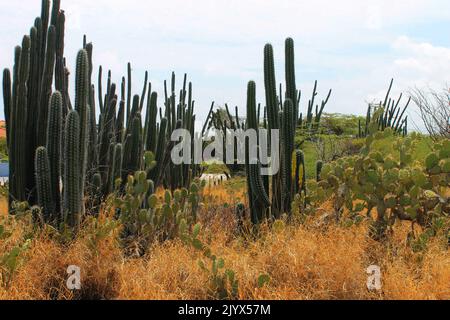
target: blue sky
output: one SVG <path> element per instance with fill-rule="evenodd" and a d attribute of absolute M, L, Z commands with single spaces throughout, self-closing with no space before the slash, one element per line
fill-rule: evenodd
<path fill-rule="evenodd" d="M 111 69 L 116 83 L 126 71 L 126 62 L 131 61 L 133 66 L 134 92 L 140 93 L 145 70 L 149 71 L 153 87 L 161 94 L 164 79 L 169 79 L 171 71 L 176 71 L 180 84 L 185 71 L 193 83 L 198 117 L 203 120 L 213 99 L 218 104 L 245 106 L 246 82 L 256 80 L 259 101 L 264 103 L 263 78 L 263 46 L 267 41 L 274 45 L 277 68 L 277 82 L 284 82 L 283 59 L 283 40 L 289 36 L 295 40 L 297 83 L 304 93 L 301 109 L 305 109 L 315 79 L 319 80 L 319 95 L 323 96 L 333 87 L 333 95 L 327 107 L 328 112 L 364 114 L 367 102 L 381 100 L 391 78 L 395 78 L 394 95 L 416 86 L 428 86 L 438 89 L 450 84 L 450 4 L 449 0 L 370 0 L 366 1 L 346 0 L 325 1 L 271 0 L 176 0 L 155 1 L 131 0 L 62 0 L 62 7 L 67 13 L 66 38 L 66 54 L 70 68 L 73 69 L 76 52 L 82 44 L 83 33 L 94 43 L 94 63 L 96 68 L 101 63 L 105 69 Z M 0 0 L 0 68 L 11 67 L 14 47 L 29 29 L 40 10 L 40 0 L 28 0 L 14 1 Z M 3 102 L 0 102 L 0 118 L 3 118 Z M 409 113 L 418 122 L 412 108 Z"/>

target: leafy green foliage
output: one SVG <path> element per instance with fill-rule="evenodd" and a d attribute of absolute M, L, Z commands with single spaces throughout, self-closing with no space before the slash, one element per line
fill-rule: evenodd
<path fill-rule="evenodd" d="M 365 119 L 359 116 L 342 114 L 336 113 L 324 113 L 321 120 L 320 126 L 319 133 L 326 134 L 330 134 L 340 136 L 357 136 L 358 132 L 358 121 L 362 121 Z"/>
<path fill-rule="evenodd" d="M 22 261 L 23 255 L 29 248 L 31 245 L 31 239 L 24 239 L 21 243 L 13 245 L 8 251 L 0 254 L 0 281 L 4 287 L 8 287 L 13 279 L 15 271 L 16 271 Z M 12 234 L 12 230 L 8 230 L 7 224 L 0 224 L 0 241 L 8 241 Z"/>

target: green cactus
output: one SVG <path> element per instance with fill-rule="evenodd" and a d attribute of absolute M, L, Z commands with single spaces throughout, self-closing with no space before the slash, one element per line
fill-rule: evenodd
<path fill-rule="evenodd" d="M 85 187 L 88 155 L 90 113 L 89 102 L 89 95 L 90 89 L 88 80 L 89 74 L 89 63 L 87 51 L 83 49 L 78 52 L 76 64 L 76 76 L 75 99 L 75 107 L 80 119 L 80 134 L 78 143 L 79 145 L 79 156 L 80 172 L 79 191 L 83 196 Z M 84 212 L 84 205 L 82 208 Z"/>
<path fill-rule="evenodd" d="M 246 166 L 248 185 L 249 200 L 251 204 L 251 210 L 250 208 L 252 223 L 257 224 L 263 220 L 267 213 L 267 211 L 270 206 L 270 202 L 268 194 L 264 187 L 264 184 L 260 174 L 260 164 L 258 159 L 250 159 L 248 140 L 246 142 Z M 253 81 L 248 82 L 247 95 L 247 120 L 246 129 L 252 129 L 258 131 L 259 122 L 257 118 L 256 107 L 256 93 L 255 89 L 256 85 Z"/>
<path fill-rule="evenodd" d="M 154 181 L 155 181 L 156 185 L 158 185 L 160 178 L 162 174 L 162 170 L 163 166 L 162 162 L 164 155 L 166 147 L 166 133 L 168 122 L 167 118 L 162 118 L 160 124 L 160 126 L 158 136 L 158 140 L 156 148 L 156 163 L 157 163 L 156 167 L 152 169 L 149 173 L 149 178 Z"/>
<path fill-rule="evenodd" d="M 64 187 L 63 210 L 63 220 L 70 226 L 74 228 L 78 228 L 81 220 L 81 216 L 83 211 L 82 206 L 82 195 L 80 191 L 81 179 L 80 146 L 79 142 L 80 130 L 80 118 L 76 110 L 71 110 L 66 117 L 65 126 L 65 137 L 64 142 L 65 146 L 64 169 Z"/>
<path fill-rule="evenodd" d="M 131 158 L 128 164 L 128 169 L 132 172 L 139 170 L 141 166 L 142 162 L 141 156 L 142 154 L 142 131 L 140 113 L 134 118 L 131 129 Z"/>
<path fill-rule="evenodd" d="M 46 54 L 43 74 L 42 76 L 41 87 L 39 93 L 39 114 L 37 130 L 38 130 L 38 135 L 37 146 L 46 146 L 46 137 L 48 117 L 48 113 L 49 101 L 51 94 L 53 80 L 55 60 L 56 40 L 56 31 L 55 26 L 51 25 L 48 30 Z"/>
<path fill-rule="evenodd" d="M 51 173 L 49 159 L 46 147 L 40 147 L 36 149 L 35 162 L 35 174 L 37 190 L 38 202 L 39 206 L 42 208 L 43 220 L 47 223 L 57 222 L 58 217 L 55 210 L 55 202 L 53 196 L 52 184 L 51 179 Z"/>
<path fill-rule="evenodd" d="M 287 38 L 285 42 L 285 66 L 286 88 L 286 98 L 291 100 L 293 111 L 293 126 L 296 126 L 298 118 L 297 90 L 296 85 L 295 73 L 295 69 L 294 42 L 292 38 Z"/>
<path fill-rule="evenodd" d="M 272 45 L 266 44 L 264 51 L 264 68 L 265 88 L 266 102 L 268 118 L 268 124 L 269 134 L 271 129 L 280 129 L 279 110 L 278 102 L 277 98 L 274 61 Z M 279 219 L 282 202 L 281 195 L 281 190 L 282 182 L 280 173 L 276 173 L 272 178 L 272 206 L 271 208 L 272 214 Z M 271 153 L 275 151 L 272 149 Z M 269 146 L 270 144 L 270 138 L 269 140 Z"/>
<path fill-rule="evenodd" d="M 302 150 L 296 150 L 295 155 L 295 177 L 294 194 L 303 192 L 306 193 L 306 182 L 305 161 L 305 156 Z"/>
<path fill-rule="evenodd" d="M 55 214 L 59 215 L 60 211 L 60 201 L 61 203 L 60 190 L 61 164 L 62 123 L 62 96 L 60 92 L 57 91 L 52 94 L 50 102 L 47 132 L 47 147 L 46 145 L 50 166 L 50 176 L 52 197 L 55 203 Z"/>
<path fill-rule="evenodd" d="M 405 113 L 409 106 L 412 98 L 410 96 L 403 109 L 399 106 L 403 96 L 402 92 L 397 100 L 390 98 L 391 91 L 393 86 L 394 79 L 391 79 L 391 81 L 385 97 L 384 102 L 380 102 L 379 106 L 374 106 L 370 103 L 367 110 L 364 133 L 360 127 L 359 131 L 359 137 L 367 137 L 370 133 L 369 125 L 372 121 L 374 116 L 377 124 L 377 130 L 382 131 L 388 128 L 392 129 L 396 134 L 400 134 L 406 136 L 408 133 L 407 127 L 408 123 L 407 117 L 404 117 Z M 375 116 L 375 112 L 371 109 L 375 109 L 380 108 L 383 110 Z"/>
<path fill-rule="evenodd" d="M 116 180 L 122 177 L 122 171 L 121 173 L 122 167 L 122 145 L 120 144 L 116 144 L 114 148 L 113 163 L 113 167 L 111 179 L 111 186 L 114 187 L 115 183 Z"/>
<path fill-rule="evenodd" d="M 10 135 L 9 129 L 10 123 L 10 113 L 12 106 L 12 98 L 11 85 L 12 87 L 11 78 L 11 74 L 9 69 L 4 69 L 3 74 L 3 83 L 2 81 L 3 87 L 3 95 L 4 107 L 4 111 L 6 126 L 7 146 L 9 146 L 9 140 L 8 142 Z"/>
<path fill-rule="evenodd" d="M 369 232 L 370 236 L 376 240 L 381 241 L 387 238 L 394 225 L 396 220 L 410 221 L 421 226 L 428 235 L 438 235 L 438 230 L 443 228 L 442 219 L 450 209 L 444 204 L 448 202 L 448 197 L 441 187 L 447 187 L 450 179 L 448 174 L 442 174 L 442 168 L 447 160 L 445 152 L 441 155 L 443 144 L 437 144 L 434 151 L 427 156 L 422 165 L 417 161 L 413 161 L 412 152 L 416 135 L 405 137 L 395 137 L 396 132 L 392 128 L 386 127 L 383 132 L 369 130 L 365 150 L 359 154 L 351 157 L 342 158 L 330 164 L 323 166 L 322 173 L 322 179 L 318 184 L 319 189 L 315 191 L 315 197 L 326 198 L 333 198 L 335 210 L 340 213 L 344 206 L 350 211 L 350 220 L 341 221 L 342 215 L 337 216 L 338 222 L 353 223 L 361 220 L 361 210 L 367 208 L 367 218 L 372 220 Z M 385 155 L 373 149 L 374 142 L 388 137 L 393 139 L 394 154 Z M 415 233 L 408 235 L 408 242 L 416 249 L 417 241 Z M 372 119 L 370 127 L 378 127 L 378 110 Z M 362 202 L 355 205 L 355 199 Z"/>
<path fill-rule="evenodd" d="M 27 148 L 26 133 L 27 103 L 27 82 L 29 73 L 30 59 L 30 49 L 31 41 L 29 36 L 24 36 L 21 49 L 16 49 L 16 59 L 20 62 L 15 67 L 15 73 L 16 77 L 13 86 L 13 96 L 16 100 L 11 111 L 12 125 L 10 131 L 11 135 L 9 153 L 10 151 L 10 159 L 12 163 L 12 174 L 10 196 L 10 200 L 21 201 L 27 200 L 27 163 L 29 159 L 27 158 L 28 152 Z"/>
<path fill-rule="evenodd" d="M 154 153 L 156 152 L 156 147 L 157 143 L 156 142 L 157 134 L 156 127 L 157 105 L 157 93 L 153 92 L 150 99 L 148 111 L 148 122 L 146 123 L 148 127 L 147 131 L 146 140 L 146 150 L 150 151 Z"/>
<path fill-rule="evenodd" d="M 264 78 L 266 105 L 264 111 L 263 128 L 269 128 L 269 145 L 270 143 L 270 129 L 280 129 L 280 171 L 271 177 L 261 178 L 257 164 L 250 167 L 249 160 L 248 153 L 246 157 L 247 184 L 251 217 L 253 222 L 257 223 L 267 212 L 266 204 L 271 203 L 270 215 L 279 219 L 283 213 L 291 214 L 291 204 L 296 193 L 303 193 L 306 202 L 306 178 L 304 162 L 304 154 L 299 150 L 294 154 L 295 147 L 294 139 L 297 127 L 308 130 L 300 133 L 311 135 L 316 133 L 325 107 L 329 100 L 332 91 L 330 90 L 325 100 L 322 101 L 320 108 L 314 102 L 317 95 L 317 80 L 315 83 L 312 98 L 309 102 L 305 120 L 301 112 L 299 118 L 299 107 L 301 92 L 297 90 L 295 74 L 294 41 L 289 37 L 285 42 L 285 69 L 286 91 L 283 98 L 282 85 L 279 86 L 279 92 L 277 98 L 273 50 L 272 46 L 268 43 L 264 48 Z M 250 82 L 248 90 L 247 107 L 247 118 L 246 129 L 251 128 L 258 129 L 260 108 L 256 112 L 256 103 L 253 99 L 254 83 Z M 220 119 L 214 119 L 210 122 L 221 122 Z M 271 190 L 270 199 L 267 190 Z M 255 195 L 253 189 L 259 190 Z M 270 149 L 269 155 L 275 151 Z M 312 112 L 315 105 L 315 114 Z"/>
<path fill-rule="evenodd" d="M 282 182 L 283 180 L 282 188 L 282 201 L 284 204 L 284 212 L 290 212 L 290 204 L 292 200 L 292 160 L 294 149 L 294 136 L 295 132 L 294 123 L 293 116 L 294 118 L 294 108 L 291 100 L 287 98 L 284 103 L 283 111 L 281 145 L 282 143 L 282 164 L 281 168 L 282 172 Z"/>

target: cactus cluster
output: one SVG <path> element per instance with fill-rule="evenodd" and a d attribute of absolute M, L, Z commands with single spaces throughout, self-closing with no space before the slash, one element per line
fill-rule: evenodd
<path fill-rule="evenodd" d="M 150 243 L 156 240 L 162 241 L 173 238 L 179 235 L 180 224 L 194 225 L 197 221 L 197 213 L 200 201 L 201 184 L 197 182 L 192 182 L 189 188 L 183 188 L 172 191 L 166 189 L 162 197 L 158 197 L 155 193 L 153 181 L 147 178 L 147 171 L 137 171 L 132 175 L 128 175 L 125 187 L 125 193 L 119 197 L 113 197 L 114 202 L 113 204 L 120 212 L 120 219 L 124 227 L 122 232 L 122 236 L 126 241 L 133 242 L 138 241 L 138 255 L 143 254 Z"/>
<path fill-rule="evenodd" d="M 145 168 L 144 153 L 149 150 L 156 155 L 156 163 L 147 173 L 147 178 L 153 180 L 156 186 L 163 185 L 172 189 L 189 186 L 192 178 L 197 174 L 195 166 L 188 164 L 174 166 L 169 160 L 171 149 L 170 137 L 174 129 L 184 128 L 193 134 L 195 120 L 192 84 L 187 82 L 186 74 L 177 102 L 176 95 L 175 74 L 172 74 L 170 93 L 165 85 L 164 113 L 160 108 L 158 118 L 157 93 L 153 91 L 146 72 L 142 95 L 132 95 L 132 71 L 129 63 L 127 78 L 123 77 L 119 94 L 109 70 L 105 95 L 102 90 L 102 69 L 100 65 L 97 89 L 92 82 L 93 64 L 93 46 L 84 36 L 83 47 L 77 54 L 75 76 L 75 97 L 73 105 L 68 93 L 69 76 L 64 57 L 64 34 L 65 16 L 58 0 L 54 1 L 50 10 L 50 0 L 42 0 L 42 15 L 36 19 L 29 35 L 25 35 L 21 46 L 16 47 L 13 73 L 6 68 L 3 73 L 3 94 L 7 132 L 7 144 L 10 157 L 9 196 L 10 212 L 14 212 L 12 203 L 26 201 L 31 205 L 41 205 L 44 222 L 57 224 L 64 222 L 73 227 L 78 225 L 83 214 L 95 214 L 102 199 L 114 190 L 117 178 L 122 178 L 121 190 L 124 191 L 128 175 Z"/>
<path fill-rule="evenodd" d="M 35 152 L 38 146 L 47 146 L 47 130 L 49 115 L 50 100 L 53 84 L 63 97 L 63 105 L 67 106 L 65 97 L 68 96 L 67 70 L 65 66 L 64 51 L 64 31 L 65 17 L 64 12 L 60 10 L 60 0 L 53 1 L 52 9 L 50 9 L 50 1 L 42 0 L 42 15 L 36 18 L 29 34 L 23 37 L 22 45 L 15 48 L 13 73 L 6 68 L 3 73 L 3 93 L 7 133 L 8 149 L 10 157 L 9 196 L 9 206 L 12 210 L 12 201 L 23 201 L 27 200 L 33 203 L 37 201 L 37 193 L 35 175 Z M 53 157 L 54 148 L 47 156 Z"/>
<path fill-rule="evenodd" d="M 225 103 L 225 108 L 219 108 L 214 112 L 214 102 L 213 102 L 209 113 L 205 122 L 204 130 L 202 135 L 205 136 L 206 130 L 210 130 L 212 128 L 221 132 L 223 138 L 223 142 L 222 161 L 227 166 L 231 173 L 236 173 L 244 170 L 244 166 L 236 159 L 236 156 L 238 153 L 238 146 L 235 142 L 233 145 L 233 153 L 235 156 L 234 162 L 229 163 L 226 158 L 226 148 L 229 147 L 227 139 L 227 133 L 231 130 L 235 131 L 240 130 L 245 128 L 245 121 L 239 118 L 238 108 L 236 105 L 234 116 L 231 113 L 227 103 Z M 258 110 L 260 110 L 260 105 L 258 105 Z"/>
<path fill-rule="evenodd" d="M 301 150 L 296 150 L 294 139 L 297 128 L 302 133 L 306 128 L 309 133 L 317 129 L 324 109 L 331 95 L 331 89 L 326 99 L 322 103 L 320 108 L 316 105 L 316 112 L 313 116 L 314 100 L 317 94 L 317 81 L 315 85 L 312 97 L 308 104 L 307 116 L 304 120 L 301 113 L 299 113 L 301 92 L 297 89 L 295 73 L 294 48 L 294 41 L 289 37 L 285 42 L 285 71 L 286 89 L 284 101 L 281 92 L 277 95 L 273 49 L 272 45 L 268 44 L 264 47 L 264 66 L 265 102 L 263 127 L 269 129 L 268 145 L 270 145 L 270 130 L 277 128 L 280 132 L 280 170 L 270 178 L 266 176 L 261 176 L 259 162 L 248 158 L 248 145 L 247 149 L 246 168 L 247 173 L 250 214 L 253 223 L 257 224 L 267 217 L 279 218 L 284 213 L 291 214 L 291 205 L 295 194 L 306 193 L 306 179 L 304 159 L 305 155 Z M 247 94 L 247 117 L 245 128 L 258 130 L 260 123 L 260 107 L 256 108 L 256 102 L 255 83 L 251 81 L 248 85 Z"/>
<path fill-rule="evenodd" d="M 318 95 L 317 90 L 317 80 L 315 82 L 311 99 L 308 102 L 308 107 L 306 117 L 307 118 L 303 119 L 303 115 L 301 112 L 298 124 L 302 130 L 309 133 L 313 133 L 317 132 L 323 113 L 325 107 L 329 101 L 332 93 L 332 89 L 330 89 L 325 100 L 322 100 L 320 106 L 314 103 L 317 95 Z"/>
<path fill-rule="evenodd" d="M 405 138 L 399 137 L 395 138 L 393 129 L 388 128 L 382 132 L 377 130 L 378 123 L 373 121 L 372 129 L 366 139 L 366 145 L 361 154 L 354 156 L 339 159 L 335 162 L 323 166 L 320 182 L 310 182 L 311 197 L 323 200 L 332 197 L 338 221 L 342 216 L 342 209 L 346 207 L 354 219 L 361 219 L 360 213 L 363 209 L 367 209 L 367 216 L 372 220 L 373 209 L 375 214 L 371 226 L 371 236 L 375 239 L 380 240 L 384 238 L 397 219 L 411 221 L 418 224 L 423 228 L 434 234 L 443 226 L 442 219 L 450 213 L 450 198 L 447 191 L 450 181 L 450 140 L 445 140 L 434 145 L 434 150 L 424 159 L 413 161 L 412 152 L 418 136 L 413 134 Z M 372 146 L 374 142 L 389 137 L 394 138 L 394 153 L 387 155 L 383 155 Z"/>
<path fill-rule="evenodd" d="M 391 80 L 384 102 L 380 101 L 380 103 L 376 106 L 369 104 L 364 125 L 364 129 L 361 120 L 359 120 L 358 127 L 358 135 L 360 138 L 365 137 L 369 134 L 369 124 L 375 120 L 378 126 L 378 130 L 382 131 L 390 127 L 395 133 L 405 136 L 408 134 L 408 116 L 404 115 L 411 101 L 411 96 L 403 108 L 399 105 L 403 96 L 402 92 L 397 100 L 391 98 L 390 95 L 392 88 L 394 79 Z M 373 118 L 377 109 L 383 109 L 383 112 L 376 115 L 376 119 Z"/>

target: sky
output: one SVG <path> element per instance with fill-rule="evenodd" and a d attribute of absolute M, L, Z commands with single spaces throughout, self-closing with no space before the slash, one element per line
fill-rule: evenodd
<path fill-rule="evenodd" d="M 274 45 L 277 82 L 284 82 L 284 39 L 291 36 L 295 42 L 296 76 L 298 86 L 303 92 L 300 110 L 305 111 L 314 81 L 318 80 L 319 99 L 324 98 L 330 88 L 334 91 L 325 111 L 365 115 L 368 102 L 382 101 L 391 78 L 395 78 L 393 94 L 406 93 L 414 87 L 448 88 L 450 84 L 450 0 L 317 0 L 313 1 L 293 0 L 167 0 L 161 1 L 145 0 L 62 0 L 61 8 L 66 12 L 66 54 L 73 84 L 75 58 L 85 33 L 94 46 L 94 79 L 96 79 L 98 64 L 102 65 L 104 70 L 111 69 L 114 82 L 119 83 L 122 76 L 126 74 L 126 64 L 131 61 L 133 69 L 133 93 L 141 93 L 144 71 L 148 70 L 153 89 L 163 96 L 163 80 L 169 79 L 172 71 L 176 71 L 179 88 L 185 71 L 193 85 L 198 120 L 204 120 L 213 100 L 218 105 L 240 106 L 240 113 L 245 114 L 246 85 L 249 80 L 256 80 L 258 101 L 264 103 L 263 60 L 263 47 L 267 43 Z M 28 33 L 34 19 L 40 12 L 40 0 L 0 1 L 0 68 L 12 67 L 14 46 L 20 43 L 23 34 Z M 408 112 L 415 123 L 420 127 L 419 119 L 412 107 Z M 0 118 L 3 118 L 3 100 L 0 104 Z"/>

